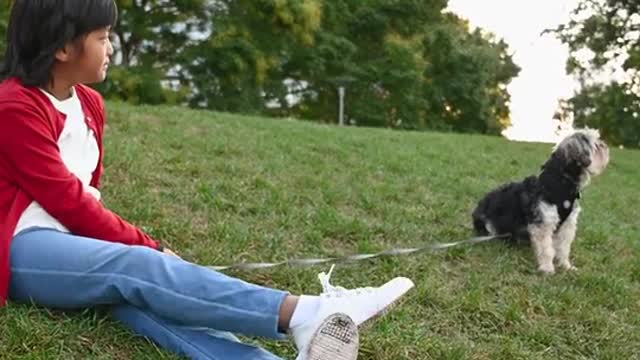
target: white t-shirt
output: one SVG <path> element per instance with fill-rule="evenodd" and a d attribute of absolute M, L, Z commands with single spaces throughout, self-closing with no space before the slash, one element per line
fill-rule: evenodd
<path fill-rule="evenodd" d="M 85 121 L 85 115 L 75 89 L 72 88 L 72 96 L 62 101 L 58 100 L 46 91 L 42 90 L 47 96 L 57 110 L 66 115 L 65 125 L 58 140 L 58 145 L 62 160 L 69 170 L 80 179 L 85 187 L 85 191 L 89 192 L 100 200 L 100 192 L 89 185 L 99 160 L 99 148 L 94 133 L 87 125 Z M 32 227 L 39 227 L 50 228 L 65 232 L 69 232 L 67 228 L 45 211 L 37 202 L 33 201 L 22 214 L 14 231 L 14 235 L 23 230 Z"/>

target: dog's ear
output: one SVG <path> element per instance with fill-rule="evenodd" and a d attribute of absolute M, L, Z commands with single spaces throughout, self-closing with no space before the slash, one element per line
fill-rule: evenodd
<path fill-rule="evenodd" d="M 576 150 L 576 154 L 573 158 L 574 160 L 580 168 L 586 168 L 590 166 L 592 161 L 591 158 L 591 152 L 584 148 L 582 149 Z"/>

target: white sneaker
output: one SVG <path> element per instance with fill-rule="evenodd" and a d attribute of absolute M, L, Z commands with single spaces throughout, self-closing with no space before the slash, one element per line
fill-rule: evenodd
<path fill-rule="evenodd" d="M 380 287 L 359 288 L 350 290 L 342 287 L 337 287 L 330 284 L 330 277 L 335 265 L 333 265 L 328 274 L 320 273 L 318 277 L 323 287 L 323 292 L 319 297 L 318 313 L 311 319 L 291 329 L 290 332 L 301 354 L 308 350 L 308 344 L 312 336 L 325 320 L 335 314 L 344 314 L 358 326 L 383 314 L 394 303 L 409 290 L 414 287 L 414 283 L 409 279 L 401 277 L 395 278 Z M 322 360 L 326 358 L 319 357 L 307 359 Z M 303 360 L 308 358 L 298 356 L 298 359 Z M 353 359 L 348 357 L 346 359 Z"/>
<path fill-rule="evenodd" d="M 358 355 L 359 341 L 358 329 L 353 320 L 346 315 L 341 313 L 335 313 L 325 317 L 319 325 L 317 323 L 317 317 L 296 328 L 292 333 L 299 352 L 296 360 L 356 360 Z"/>
<path fill-rule="evenodd" d="M 323 292 L 320 296 L 320 305 L 319 314 L 326 312 L 339 312 L 347 314 L 359 326 L 368 321 L 376 318 L 383 314 L 392 305 L 409 290 L 414 287 L 414 283 L 408 278 L 398 277 L 391 280 L 379 287 L 368 287 L 364 288 L 348 289 L 338 286 L 334 286 L 330 284 L 330 278 L 335 265 L 333 265 L 328 274 L 320 273 L 318 276 L 323 288 Z"/>

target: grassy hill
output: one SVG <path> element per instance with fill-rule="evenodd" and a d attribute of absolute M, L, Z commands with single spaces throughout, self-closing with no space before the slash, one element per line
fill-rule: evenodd
<path fill-rule="evenodd" d="M 223 264 L 244 261 L 274 261 L 292 257 L 340 255 L 464 239 L 471 236 L 470 213 L 480 196 L 498 184 L 536 173 L 550 152 L 550 145 L 512 142 L 493 137 L 333 127 L 304 122 L 229 115 L 165 107 L 136 107 L 110 103 L 106 142 L 106 173 L 102 191 L 106 205 L 159 238 L 187 259 L 204 265 Z M 379 284 L 398 274 L 411 277 L 418 285 L 402 305 L 361 334 L 361 359 L 640 359 L 640 213 L 637 208 L 640 184 L 640 151 L 613 150 L 610 168 L 583 192 L 581 219 L 572 259 L 580 271 L 547 277 L 537 276 L 531 251 L 492 243 L 408 257 L 388 258 L 335 267 L 332 283 L 348 287 Z M 66 313 L 12 304 L 0 310 L 0 359 L 176 359 L 146 341 L 136 337 L 98 311 Z M 328 267 L 286 268 L 232 274 L 257 283 L 310 294 L 321 291 L 315 275 Z M 265 346 L 284 357 L 293 359 L 294 349 L 289 343 L 263 342 Z"/>

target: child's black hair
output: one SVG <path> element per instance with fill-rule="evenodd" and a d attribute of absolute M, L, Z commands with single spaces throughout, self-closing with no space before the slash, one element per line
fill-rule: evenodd
<path fill-rule="evenodd" d="M 18 77 L 24 85 L 44 87 L 51 82 L 51 70 L 56 61 L 55 53 L 69 43 L 75 41 L 96 30 L 115 26 L 118 14 L 117 7 L 114 0 L 15 0 L 12 6 L 7 33 L 7 46 L 0 70 L 0 78 Z"/>

